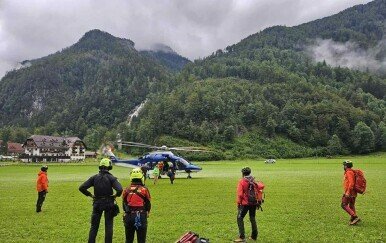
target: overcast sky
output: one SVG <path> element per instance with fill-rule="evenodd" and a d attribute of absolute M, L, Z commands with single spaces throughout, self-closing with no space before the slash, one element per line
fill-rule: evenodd
<path fill-rule="evenodd" d="M 236 43 L 250 35 L 274 25 L 294 26 L 320 18 L 330 16 L 355 5 L 368 3 L 370 0 L 0 0 L 0 77 L 24 60 L 39 58 L 58 51 L 75 43 L 89 30 L 98 29 L 105 31 L 115 36 L 134 40 L 136 49 L 144 49 L 155 43 L 162 43 L 168 45 L 179 54 L 192 60 L 205 57 L 217 50 Z"/>

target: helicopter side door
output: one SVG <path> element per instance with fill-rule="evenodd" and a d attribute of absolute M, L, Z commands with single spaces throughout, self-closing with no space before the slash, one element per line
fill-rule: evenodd
<path fill-rule="evenodd" d="M 185 170 L 186 166 L 184 163 L 179 160 L 177 160 L 175 161 L 176 169 L 177 170 Z"/>

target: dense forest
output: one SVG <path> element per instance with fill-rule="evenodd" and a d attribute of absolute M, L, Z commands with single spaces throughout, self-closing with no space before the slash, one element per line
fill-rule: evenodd
<path fill-rule="evenodd" d="M 88 32 L 76 44 L 50 56 L 32 61 L 29 67 L 9 72 L 0 82 L 0 139 L 7 141 L 23 142 L 28 135 L 34 134 L 78 136 L 84 140 L 90 149 L 97 149 L 102 143 L 114 141 L 118 133 L 125 140 L 169 146 L 205 146 L 216 152 L 203 155 L 187 155 L 192 159 L 214 159 L 231 158 L 330 156 L 342 154 L 360 154 L 386 150 L 386 45 L 379 44 L 385 42 L 386 10 L 386 1 L 376 0 L 365 5 L 358 5 L 332 16 L 294 27 L 275 26 L 254 34 L 203 59 L 190 62 L 176 54 L 171 57 L 164 54 L 136 51 L 133 42 L 96 30 Z M 332 43 L 355 43 L 354 47 L 362 52 L 371 50 L 374 63 L 380 64 L 375 69 L 349 68 L 342 65 L 332 65 L 329 60 L 317 61 L 310 50 L 321 41 L 326 39 Z M 133 108 L 145 100 L 146 104 L 138 116 L 128 123 L 127 116 Z"/>

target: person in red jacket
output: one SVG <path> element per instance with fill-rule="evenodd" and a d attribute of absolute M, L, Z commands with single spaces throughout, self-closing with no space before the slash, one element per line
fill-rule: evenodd
<path fill-rule="evenodd" d="M 349 223 L 350 225 L 354 225 L 361 221 L 359 217 L 357 216 L 355 207 L 355 203 L 357 195 L 357 193 L 354 189 L 355 179 L 355 174 L 353 170 L 352 171 L 353 163 L 350 161 L 345 161 L 343 162 L 344 172 L 344 179 L 343 183 L 344 193 L 342 197 L 342 201 L 341 206 L 351 217 Z"/>
<path fill-rule="evenodd" d="M 237 221 L 239 232 L 239 237 L 233 241 L 236 242 L 246 242 L 245 235 L 244 222 L 244 218 L 249 211 L 249 217 L 251 224 L 252 229 L 252 233 L 248 240 L 256 241 L 258 234 L 258 230 L 255 217 L 256 213 L 256 210 L 259 205 L 253 205 L 249 202 L 248 197 L 248 193 L 249 181 L 254 181 L 254 177 L 251 176 L 251 169 L 248 167 L 246 167 L 241 170 L 243 178 L 239 180 L 237 191 L 237 206 L 238 208 Z"/>
<path fill-rule="evenodd" d="M 147 219 L 149 216 L 151 208 L 151 199 L 149 190 L 144 186 L 144 175 L 140 168 L 132 169 L 130 177 L 131 185 L 127 187 L 124 191 L 122 195 L 122 200 L 123 208 L 125 212 L 123 218 L 124 225 L 125 229 L 126 243 L 131 243 L 134 241 L 134 237 L 135 231 L 137 234 L 137 243 L 146 243 L 147 228 L 148 224 Z"/>
<path fill-rule="evenodd" d="M 48 192 L 48 179 L 47 174 L 48 166 L 42 166 L 40 172 L 39 170 L 38 177 L 36 183 L 36 188 L 38 192 L 38 197 L 36 205 L 36 211 L 37 213 L 41 212 L 41 210 L 44 200 L 45 202 L 46 195 Z"/>

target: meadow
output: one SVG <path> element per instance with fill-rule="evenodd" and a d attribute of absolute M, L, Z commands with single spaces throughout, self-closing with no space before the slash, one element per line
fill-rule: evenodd
<path fill-rule="evenodd" d="M 386 242 L 386 154 L 368 156 L 326 159 L 321 158 L 278 160 L 276 164 L 266 164 L 261 160 L 226 161 L 193 163 L 202 166 L 203 170 L 196 174 L 192 174 L 193 179 L 186 179 L 186 174 L 178 175 L 173 186 L 165 176 L 155 186 L 152 180 L 148 180 L 147 185 L 152 195 L 152 210 L 149 218 L 148 243 L 173 243 L 187 231 L 194 231 L 214 243 L 231 242 L 238 236 L 236 217 L 236 188 L 241 175 L 241 167 L 250 166 L 256 179 L 264 182 L 266 196 L 262 211 L 256 212 L 259 232 L 259 242 Z M 98 171 L 97 161 L 77 164 L 48 164 L 49 191 L 41 213 L 35 213 L 37 195 L 34 184 L 41 165 L 10 163 L 0 162 L 0 210 L 0 242 L 87 242 L 92 201 L 78 191 L 79 185 Z M 345 158 L 352 160 L 355 167 L 363 170 L 368 181 L 368 193 L 357 197 L 357 213 L 363 221 L 356 226 L 348 226 L 349 216 L 340 208 L 343 174 L 342 162 Z M 121 213 L 115 218 L 114 229 L 114 242 L 125 242 Z M 116 176 L 124 187 L 129 185 L 129 169 L 115 166 L 111 172 Z M 97 242 L 104 242 L 104 224 L 102 220 L 98 235 Z M 248 216 L 244 220 L 247 234 L 251 232 Z M 117 200 L 121 207 L 121 198 Z"/>

